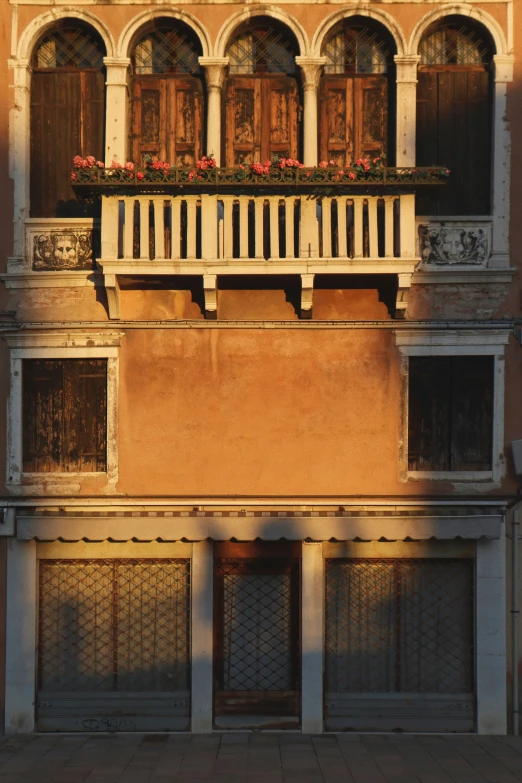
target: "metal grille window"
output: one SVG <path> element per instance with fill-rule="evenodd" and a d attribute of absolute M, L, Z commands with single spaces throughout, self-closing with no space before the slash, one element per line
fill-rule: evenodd
<path fill-rule="evenodd" d="M 38 69 L 63 69 L 74 68 L 78 69 L 93 68 L 102 68 L 105 49 L 103 42 L 95 30 L 88 26 L 79 26 L 77 21 L 66 21 L 53 27 L 44 37 L 37 47 L 34 55 L 33 66 Z"/>
<path fill-rule="evenodd" d="M 448 65 L 463 65 L 482 66 L 487 64 L 491 57 L 490 48 L 482 36 L 476 31 L 458 22 L 456 23 L 442 23 L 424 37 L 419 47 L 420 61 L 421 66 Z"/>
<path fill-rule="evenodd" d="M 216 603 L 224 615 L 218 620 L 222 639 L 219 669 L 222 670 L 220 688 L 227 691 L 289 691 L 295 688 L 297 670 L 294 641 L 297 635 L 298 607 L 292 597 L 295 593 L 297 574 L 297 566 L 287 561 L 264 563 L 248 559 L 239 561 L 226 560 L 216 564 Z"/>
<path fill-rule="evenodd" d="M 409 357 L 408 447 L 408 466 L 411 471 L 477 471 L 492 470 L 493 392 L 493 356 L 455 356 L 451 357 Z"/>
<path fill-rule="evenodd" d="M 77 692 L 164 692 L 189 690 L 189 560 L 126 560 L 48 560 L 40 562 L 38 680 L 40 691 L 60 693 Z"/>
<path fill-rule="evenodd" d="M 279 29 L 264 23 L 257 24 L 254 20 L 249 28 L 240 32 L 231 42 L 226 50 L 229 58 L 229 75 L 263 73 L 277 73 L 290 75 L 295 73 L 295 56 L 298 52 L 297 46 L 292 39 L 291 33 L 285 29 Z"/>
<path fill-rule="evenodd" d="M 362 26 L 353 26 L 345 22 L 341 27 L 336 27 L 324 44 L 323 55 L 327 58 L 324 70 L 325 74 L 385 74 L 390 56 L 388 48 L 379 31 L 374 31 Z"/>
<path fill-rule="evenodd" d="M 450 694 L 470 693 L 473 688 L 473 562 L 466 560 L 436 559 L 402 560 L 345 560 L 333 559 L 327 561 L 326 578 L 326 690 L 333 693 L 417 693 Z"/>
<path fill-rule="evenodd" d="M 188 74 L 199 74 L 198 58 L 202 52 L 200 43 L 195 35 L 189 28 L 166 19 L 156 21 L 153 28 L 148 30 L 140 37 L 135 45 L 132 57 L 133 68 L 136 75 L 173 73 Z"/>

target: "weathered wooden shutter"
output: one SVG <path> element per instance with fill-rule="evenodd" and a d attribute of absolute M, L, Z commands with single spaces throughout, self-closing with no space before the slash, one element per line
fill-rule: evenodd
<path fill-rule="evenodd" d="M 203 129 L 202 117 L 203 99 L 201 80 L 187 75 L 181 76 L 149 76 L 135 77 L 133 84 L 132 134 L 131 145 L 134 162 L 141 162 L 146 154 L 157 160 L 164 160 L 179 166 L 191 166 L 201 157 Z"/>
<path fill-rule="evenodd" d="M 226 166 L 234 166 L 245 162 L 264 161 L 275 156 L 297 158 L 298 154 L 298 94 L 295 79 L 283 76 L 241 76 L 231 77 L 227 80 L 226 95 Z"/>
<path fill-rule="evenodd" d="M 489 213 L 490 207 L 491 131 L 491 104 L 488 73 L 483 67 L 461 66 L 454 69 L 445 66 L 435 67 L 419 68 L 417 91 L 417 164 L 421 166 L 446 165 L 451 171 L 449 185 L 432 193 L 422 194 L 418 209 L 422 214 L 469 215 L 484 215 Z"/>
<path fill-rule="evenodd" d="M 382 75 L 327 75 L 321 81 L 320 114 L 320 157 L 325 160 L 334 160 L 339 165 L 347 165 L 357 158 L 366 156 L 377 157 L 385 153 L 387 148 L 388 104 L 387 77 Z"/>
<path fill-rule="evenodd" d="M 31 131 L 30 148 L 31 162 L 30 175 L 31 215 L 35 217 L 52 217 L 74 214 L 78 209 L 70 182 L 70 175 L 73 157 L 78 154 L 83 156 L 92 155 L 99 159 L 104 157 L 104 77 L 100 70 L 78 71 L 35 71 L 32 76 L 31 93 Z"/>
<path fill-rule="evenodd" d="M 102 472 L 106 470 L 107 389 L 107 359 L 83 360 L 27 360 L 23 362 L 23 472 L 78 472 L 95 471 Z"/>
<path fill-rule="evenodd" d="M 417 471 L 454 470 L 491 470 L 492 452 L 493 396 L 493 359 L 489 356 L 462 356 L 458 357 L 410 357 L 409 362 L 409 411 L 408 418 L 409 432 L 408 459 L 409 469 Z"/>

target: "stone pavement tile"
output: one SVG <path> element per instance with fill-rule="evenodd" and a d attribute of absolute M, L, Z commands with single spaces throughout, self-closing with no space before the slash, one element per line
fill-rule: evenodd
<path fill-rule="evenodd" d="M 423 783 L 452 783 L 452 780 L 448 773 L 440 766 L 436 760 L 418 741 L 417 737 L 396 737 L 393 742 L 397 750 L 404 759 L 409 765 L 412 771 L 419 779 Z"/>
<path fill-rule="evenodd" d="M 522 756 L 508 744 L 500 742 L 498 738 L 483 736 L 476 737 L 477 744 L 492 756 L 502 767 L 507 769 L 522 780 Z"/>
<path fill-rule="evenodd" d="M 364 737 L 363 741 L 368 750 L 387 782 L 397 781 L 399 783 L 418 783 L 418 777 L 412 772 L 409 764 L 398 752 L 390 738 L 386 737 Z"/>
<path fill-rule="evenodd" d="M 91 773 L 91 770 L 76 770 L 62 771 L 51 778 L 52 783 L 82 783 L 88 778 Z"/>
<path fill-rule="evenodd" d="M 510 735 L 495 737 L 495 738 L 499 743 L 508 745 L 519 754 L 522 755 L 522 737 Z"/>
<path fill-rule="evenodd" d="M 284 783 L 325 783 L 323 776 L 319 770 L 315 771 L 317 772 L 305 774 L 295 771 L 284 771 L 283 778 Z"/>
<path fill-rule="evenodd" d="M 451 780 L 457 783 L 484 783 L 488 780 L 475 769 L 463 758 L 461 754 L 440 736 L 425 736 L 419 735 L 419 741 L 450 776 Z"/>
<path fill-rule="evenodd" d="M 385 778 L 366 747 L 361 741 L 359 736 L 358 741 L 354 741 L 354 737 L 349 735 L 346 739 L 344 735 L 338 736 L 338 743 L 349 770 L 355 783 L 387 783 Z"/>
<path fill-rule="evenodd" d="M 117 783 L 121 779 L 122 773 L 103 774 L 99 774 L 94 771 L 85 779 L 85 783 Z"/>
<path fill-rule="evenodd" d="M 520 783 L 520 777 L 516 776 L 502 765 L 499 761 L 495 759 L 480 746 L 475 737 L 457 737 L 449 737 L 445 740 L 457 749 L 463 757 L 491 783 Z"/>
<path fill-rule="evenodd" d="M 125 771 L 118 779 L 118 783 L 148 783 L 150 775 L 150 771 L 130 772 Z"/>

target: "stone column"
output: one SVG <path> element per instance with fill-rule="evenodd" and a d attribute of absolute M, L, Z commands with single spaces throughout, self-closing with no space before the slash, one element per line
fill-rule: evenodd
<path fill-rule="evenodd" d="M 222 166 L 221 155 L 221 132 L 222 90 L 229 59 L 228 57 L 217 58 L 213 57 L 199 57 L 199 63 L 205 71 L 208 101 L 207 110 L 207 129 L 206 154 L 214 156 L 217 166 Z"/>
<path fill-rule="evenodd" d="M 511 141 L 509 126 L 506 116 L 507 106 L 507 84 L 513 81 L 513 56 L 507 55 L 495 55 L 493 59 L 495 76 L 494 91 L 493 116 L 492 174 L 492 209 L 493 219 L 492 242 L 492 252 L 489 262 L 489 267 L 500 268 L 506 268 L 510 267 L 509 256 L 509 220 L 510 198 L 510 163 Z"/>
<path fill-rule="evenodd" d="M 304 144 L 304 165 L 309 166 L 316 166 L 318 162 L 318 90 L 321 73 L 326 61 L 326 57 L 312 57 L 298 56 L 295 58 L 296 64 L 300 67 L 303 77 L 304 107 L 304 114 L 303 118 L 304 124 L 303 132 Z"/>
<path fill-rule="evenodd" d="M 408 55 L 402 56 L 396 55 L 394 59 L 396 66 L 396 130 L 397 134 L 396 143 L 396 166 L 401 167 L 415 166 L 416 160 L 416 101 L 417 67 L 421 57 L 417 55 Z"/>
<path fill-rule="evenodd" d="M 14 237 L 13 258 L 8 260 L 8 271 L 18 271 L 23 267 L 25 255 L 25 218 L 29 216 L 30 193 L 30 88 L 32 71 L 29 64 L 29 60 L 13 60 L 8 61 L 9 68 L 13 70 L 14 82 L 14 98 L 13 107 L 9 113 L 9 172 L 14 184 Z"/>
<path fill-rule="evenodd" d="M 105 57 L 104 62 L 106 69 L 106 103 L 105 164 L 109 166 L 113 159 L 123 164 L 128 158 L 127 145 L 129 133 L 128 124 L 128 69 L 130 65 L 130 59 L 126 58 L 121 59 Z"/>
<path fill-rule="evenodd" d="M 7 555 L 7 604 L 6 627 L 6 681 L 5 704 L 5 734 L 30 733 L 34 731 L 35 714 L 36 670 L 36 608 L 37 596 L 36 592 L 37 576 L 36 541 L 9 539 Z"/>
<path fill-rule="evenodd" d="M 476 684 L 477 706 L 477 734 L 505 734 L 507 730 L 506 657 L 506 590 L 505 535 L 503 530 L 500 540 L 477 539 L 476 582 Z"/>
<path fill-rule="evenodd" d="M 325 582 L 322 543 L 313 543 L 303 542 L 302 547 L 302 733 L 307 734 L 323 733 L 323 679 L 324 657 L 324 626 Z"/>
<path fill-rule="evenodd" d="M 191 729 L 192 733 L 210 733 L 212 729 L 213 701 L 213 662 L 212 658 L 213 646 L 213 545 L 211 541 L 201 541 L 193 544 L 193 553 L 191 567 L 191 652 L 192 658 Z"/>

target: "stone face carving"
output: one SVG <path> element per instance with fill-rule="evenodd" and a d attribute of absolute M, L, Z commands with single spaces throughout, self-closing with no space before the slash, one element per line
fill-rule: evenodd
<path fill-rule="evenodd" d="M 32 270 L 37 271 L 70 270 L 87 270 L 92 269 L 93 261 L 92 236 L 92 230 L 88 229 L 76 230 L 64 229 L 62 230 L 51 230 L 44 233 L 34 234 L 33 239 Z"/>
<path fill-rule="evenodd" d="M 423 266 L 486 266 L 491 250 L 491 232 L 490 225 L 438 224 L 420 224 L 419 229 L 419 249 Z"/>

